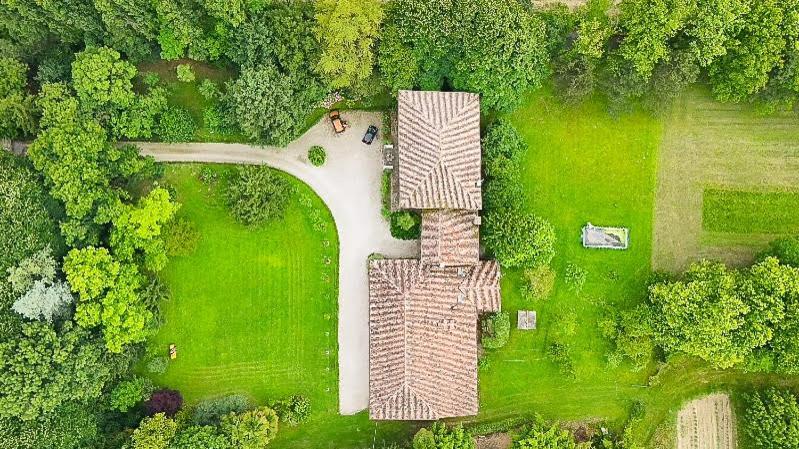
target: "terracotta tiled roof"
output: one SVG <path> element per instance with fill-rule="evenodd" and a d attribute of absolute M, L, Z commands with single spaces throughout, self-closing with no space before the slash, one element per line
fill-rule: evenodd
<path fill-rule="evenodd" d="M 499 273 L 495 262 L 481 262 L 472 267 L 453 267 L 444 269 L 423 264 L 417 259 L 372 260 L 369 265 L 370 293 L 370 418 L 384 420 L 431 420 L 455 416 L 476 415 L 478 410 L 477 381 L 477 324 L 478 312 L 496 310 L 499 306 Z"/>
<path fill-rule="evenodd" d="M 476 213 L 472 211 L 456 210 L 429 210 L 422 212 L 421 239 L 421 259 L 423 263 L 428 264 L 451 266 L 460 265 L 473 265 L 479 261 L 479 228 L 475 223 Z"/>
<path fill-rule="evenodd" d="M 482 206 L 481 189 L 479 183 L 481 177 L 480 150 L 480 116 L 479 95 L 456 92 L 400 91 L 398 95 L 398 200 L 394 207 L 401 209 L 460 209 L 479 210 Z"/>

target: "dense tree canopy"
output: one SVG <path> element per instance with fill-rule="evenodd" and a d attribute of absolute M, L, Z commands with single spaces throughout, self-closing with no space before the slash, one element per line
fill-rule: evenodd
<path fill-rule="evenodd" d="M 397 0 L 389 7 L 379 50 L 379 65 L 386 84 L 393 90 L 417 87 L 426 90 L 440 89 L 446 85 L 455 89 L 481 93 L 484 107 L 492 109 L 509 109 L 520 101 L 520 95 L 527 90 L 539 86 L 547 70 L 544 28 L 543 23 L 515 0 L 504 0 L 496 2 Z"/>
<path fill-rule="evenodd" d="M 317 26 L 314 33 L 321 44 L 322 51 L 316 67 L 331 87 L 335 89 L 357 86 L 371 75 L 374 62 L 373 48 L 378 34 L 379 26 L 383 18 L 383 2 L 379 0 L 317 0 L 315 4 Z"/>
<path fill-rule="evenodd" d="M 91 336 L 90 332 L 67 323 L 58 331 L 43 323 L 34 322 L 24 324 L 21 336 L 0 343 L 0 418 L 16 417 L 26 420 L 35 419 L 43 413 L 51 412 L 68 401 L 86 402 L 99 397 L 104 386 L 116 373 L 107 360 L 107 355 L 102 343 Z"/>
<path fill-rule="evenodd" d="M 14 59 L 0 57 L 0 138 L 16 138 L 27 135 L 31 135 L 35 132 L 36 126 L 34 115 L 34 98 L 26 92 L 28 66 Z"/>
<path fill-rule="evenodd" d="M 745 395 L 745 410 L 742 422 L 743 430 L 752 443 L 755 449 L 799 449 L 799 429 L 796 425 L 799 420 L 799 403 L 795 394 L 788 390 L 780 390 L 771 388 L 763 391 L 755 392 Z"/>
<path fill-rule="evenodd" d="M 65 259 L 63 269 L 67 279 L 78 298 L 75 315 L 76 323 L 85 328 L 101 327 L 106 345 L 111 352 L 121 353 L 124 345 L 143 341 L 148 334 L 148 327 L 153 319 L 153 314 L 146 306 L 140 297 L 138 291 L 142 282 L 141 277 L 135 265 L 115 260 L 105 248 L 88 247 L 83 249 L 72 249 Z"/>

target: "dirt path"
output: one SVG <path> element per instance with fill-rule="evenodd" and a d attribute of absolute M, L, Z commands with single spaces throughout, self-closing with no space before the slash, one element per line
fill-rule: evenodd
<path fill-rule="evenodd" d="M 368 283 L 366 265 L 368 256 L 373 253 L 381 253 L 390 257 L 418 257 L 418 242 L 400 241 L 391 237 L 388 226 L 381 214 L 381 192 L 382 162 L 380 136 L 371 147 L 359 142 L 369 124 L 380 125 L 380 114 L 348 112 L 344 114 L 351 125 L 351 129 L 340 135 L 335 135 L 326 121 L 322 120 L 305 134 L 285 148 L 261 147 L 239 144 L 197 143 L 175 144 L 137 142 L 143 153 L 165 162 L 201 162 L 269 165 L 295 176 L 310 186 L 330 208 L 338 230 L 340 246 L 339 314 L 338 329 L 339 357 L 339 406 L 341 414 L 354 414 L 368 407 Z M 315 167 L 307 162 L 307 150 L 313 145 L 321 145 L 327 150 L 327 163 L 322 167 Z"/>
<path fill-rule="evenodd" d="M 737 449 L 737 438 L 735 420 L 729 396 L 725 394 L 713 394 L 690 402 L 684 406 L 678 414 L 677 431 L 677 449 Z"/>
<path fill-rule="evenodd" d="M 659 160 L 653 231 L 652 265 L 655 270 L 680 271 L 691 262 L 703 258 L 711 258 L 733 264 L 746 264 L 773 236 L 752 236 L 704 232 L 702 228 L 703 193 L 706 188 L 715 187 L 736 190 L 799 188 L 799 119 L 793 115 L 758 116 L 740 106 L 718 103 L 705 94 L 694 92 L 681 97 L 666 122 Z"/>

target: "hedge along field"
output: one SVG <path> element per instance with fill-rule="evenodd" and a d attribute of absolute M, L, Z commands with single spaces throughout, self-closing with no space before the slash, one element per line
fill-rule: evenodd
<path fill-rule="evenodd" d="M 198 178 L 201 165 L 168 165 L 165 182 L 175 187 L 182 207 L 179 216 L 192 221 L 201 235 L 197 248 L 191 255 L 173 257 L 161 277 L 171 290 L 172 298 L 163 305 L 163 327 L 149 342 L 150 350 L 165 354 L 170 343 L 177 344 L 178 355 L 163 376 L 152 376 L 157 383 L 179 390 L 190 403 L 212 396 L 235 392 L 244 393 L 261 403 L 295 394 L 305 395 L 311 400 L 311 420 L 296 427 L 282 426 L 271 447 L 358 447 L 377 438 L 391 438 L 397 431 L 404 436 L 405 425 L 379 425 L 369 422 L 365 413 L 350 417 L 338 416 L 337 329 L 338 242 L 333 220 L 325 205 L 305 184 L 285 174 L 297 191 L 287 208 L 283 219 L 255 228 L 248 228 L 237 223 L 231 218 L 218 189 L 206 186 Z M 317 214 L 326 229 L 315 229 L 311 214 Z M 213 166 L 218 174 L 223 166 Z"/>
<path fill-rule="evenodd" d="M 767 192 L 706 189 L 703 196 L 703 229 L 712 232 L 787 234 L 799 232 L 799 216 L 796 212 L 799 208 L 799 192 L 793 191 Z"/>

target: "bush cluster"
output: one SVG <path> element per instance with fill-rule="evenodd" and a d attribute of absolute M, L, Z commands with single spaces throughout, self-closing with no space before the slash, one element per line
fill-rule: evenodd
<path fill-rule="evenodd" d="M 311 163 L 313 165 L 318 167 L 324 165 L 327 156 L 324 148 L 320 146 L 316 145 L 310 148 L 308 152 L 308 159 Z"/>
<path fill-rule="evenodd" d="M 484 349 L 498 349 L 504 347 L 508 341 L 510 333 L 510 315 L 503 311 L 490 314 L 482 318 L 481 323 L 481 343 Z"/>
<path fill-rule="evenodd" d="M 197 127 L 192 117 L 188 111 L 182 108 L 171 106 L 162 114 L 157 127 L 157 133 L 164 142 L 188 142 L 194 140 L 194 135 Z"/>

